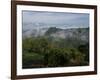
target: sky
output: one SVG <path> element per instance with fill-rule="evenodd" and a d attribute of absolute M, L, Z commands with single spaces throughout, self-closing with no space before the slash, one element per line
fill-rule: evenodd
<path fill-rule="evenodd" d="M 23 10 L 22 13 L 22 19 L 23 21 L 21 22 L 26 23 L 40 23 L 49 24 L 47 25 L 52 24 L 65 25 L 63 24 L 70 25 L 77 25 L 75 26 L 80 25 L 78 26 L 83 25 L 86 27 L 89 27 L 89 14 L 85 13 L 75 13 L 61 12 L 54 12 L 40 11 L 29 11 Z"/>

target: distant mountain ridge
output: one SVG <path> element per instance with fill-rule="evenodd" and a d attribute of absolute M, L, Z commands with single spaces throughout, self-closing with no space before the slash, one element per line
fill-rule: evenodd
<path fill-rule="evenodd" d="M 89 37 L 89 28 L 76 28 L 64 29 L 53 27 L 49 27 L 51 28 L 42 28 L 30 30 L 23 31 L 23 38 L 32 37 L 45 36 L 49 36 L 55 38 L 63 38 L 61 39 L 70 38 L 77 38 L 87 42 Z"/>
<path fill-rule="evenodd" d="M 53 28 L 49 28 L 47 32 L 46 31 L 46 36 L 49 31 L 49 36 L 51 36 L 57 38 L 61 38 L 65 39 L 66 38 L 76 38 L 86 41 L 88 41 L 89 35 L 89 28 L 77 28 L 65 29 Z M 52 32 L 52 29 L 56 30 L 54 31 L 56 32 Z M 51 30 L 51 34 L 50 32 Z"/>

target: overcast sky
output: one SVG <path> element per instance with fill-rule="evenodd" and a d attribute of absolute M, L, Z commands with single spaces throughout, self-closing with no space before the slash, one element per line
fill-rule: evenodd
<path fill-rule="evenodd" d="M 89 25 L 89 14 L 83 13 L 84 14 L 80 13 L 75 13 L 61 12 L 52 12 L 38 11 L 22 11 L 23 23 L 38 23 L 53 24 L 62 24 L 77 25 L 85 25 L 87 28 Z"/>

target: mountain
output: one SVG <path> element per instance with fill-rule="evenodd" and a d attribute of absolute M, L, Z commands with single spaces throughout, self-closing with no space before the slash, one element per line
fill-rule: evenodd
<path fill-rule="evenodd" d="M 87 42 L 89 41 L 89 28 L 79 27 L 81 28 L 77 27 L 72 27 L 74 26 L 70 27 L 69 25 L 69 27 L 66 25 L 49 25 L 41 23 L 29 23 L 31 24 L 27 23 L 24 23 L 23 26 L 22 33 L 23 39 L 24 39 L 28 37 L 36 37 L 41 36 L 50 37 L 51 39 L 51 37 L 55 39 L 55 40 L 60 39 L 76 39 L 81 40 Z"/>
<path fill-rule="evenodd" d="M 36 39 L 41 38 L 39 39 L 44 38 L 48 41 L 49 41 L 49 43 L 59 47 L 60 47 L 75 48 L 79 46 L 80 45 L 84 45 L 89 44 L 89 28 L 72 28 L 64 29 L 56 27 L 41 27 L 32 29 L 23 30 L 23 34 L 21 35 L 23 35 L 23 39 L 30 38 Z"/>
<path fill-rule="evenodd" d="M 89 28 L 77 28 L 63 29 L 58 28 L 54 27 L 53 29 L 52 27 L 50 28 L 46 31 L 44 36 L 46 36 L 52 43 L 53 41 L 53 44 L 57 43 L 55 44 L 58 45 L 60 44 L 60 47 L 65 47 L 74 48 L 79 46 L 80 45 L 85 45 L 89 43 Z"/>
<path fill-rule="evenodd" d="M 54 27 L 55 28 L 51 28 L 53 27 L 49 28 L 45 34 L 47 36 L 51 36 L 55 38 L 63 38 L 61 39 L 70 38 L 76 38 L 84 41 L 88 41 L 89 35 L 89 28 L 77 28 L 65 29 L 61 29 Z"/>
<path fill-rule="evenodd" d="M 49 35 L 54 34 L 57 32 L 64 30 L 59 28 L 54 27 L 50 27 L 45 33 L 45 35 Z"/>

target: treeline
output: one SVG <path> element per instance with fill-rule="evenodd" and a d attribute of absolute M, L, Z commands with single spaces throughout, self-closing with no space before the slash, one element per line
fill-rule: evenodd
<path fill-rule="evenodd" d="M 33 37 L 35 38 L 29 38 L 23 39 L 22 46 L 23 50 L 23 54 L 22 58 L 23 68 L 33 68 L 48 67 L 59 67 L 74 66 L 82 66 L 89 65 L 89 44 L 87 43 L 83 44 L 79 44 L 77 43 L 78 44 L 71 43 L 74 41 L 70 42 L 71 41 L 70 39 L 68 43 L 68 40 L 61 40 L 63 39 L 55 40 L 51 39 L 53 38 L 41 37 L 35 37 L 37 38 Z"/>

